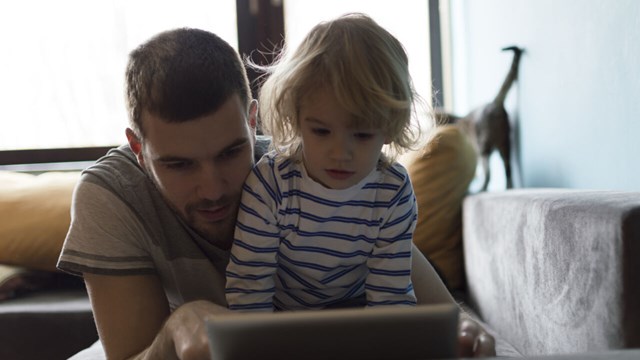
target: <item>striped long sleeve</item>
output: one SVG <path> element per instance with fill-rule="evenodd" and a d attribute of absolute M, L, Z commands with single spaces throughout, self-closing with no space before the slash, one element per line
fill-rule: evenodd
<path fill-rule="evenodd" d="M 266 172 L 262 173 L 260 167 L 255 167 L 248 177 L 243 188 L 242 200 L 239 209 L 230 260 L 227 270 L 227 276 L 226 295 L 229 308 L 233 310 L 265 310 L 269 311 L 273 309 L 273 296 L 275 292 L 274 281 L 274 276 L 277 266 L 277 256 L 280 236 L 274 212 L 279 196 L 278 189 L 271 186 L 274 182 L 272 177 L 273 173 Z"/>
<path fill-rule="evenodd" d="M 416 226 L 417 216 L 417 204 L 408 175 L 389 208 L 388 216 L 382 224 L 379 236 L 368 259 L 367 264 L 369 271 L 365 286 L 368 306 L 385 305 L 415 305 L 416 301 L 411 280 L 411 255 L 412 237 Z"/>

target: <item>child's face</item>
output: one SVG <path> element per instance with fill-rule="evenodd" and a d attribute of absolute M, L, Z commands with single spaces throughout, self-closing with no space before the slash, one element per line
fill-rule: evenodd
<path fill-rule="evenodd" d="M 316 181 L 329 188 L 336 189 L 346 189 L 358 183 L 376 167 L 380 157 L 382 147 L 386 142 L 385 137 L 379 129 L 357 128 L 351 127 L 352 117 L 338 102 L 334 94 L 326 88 L 313 92 L 302 100 L 299 113 L 299 126 L 302 138 L 302 143 L 305 167 L 309 175 Z"/>

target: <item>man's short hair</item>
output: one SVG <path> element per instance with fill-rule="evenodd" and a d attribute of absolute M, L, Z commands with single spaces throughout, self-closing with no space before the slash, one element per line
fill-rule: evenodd
<path fill-rule="evenodd" d="M 181 28 L 163 32 L 155 36 L 131 52 L 126 70 L 126 98 L 130 124 L 138 136 L 143 136 L 142 113 L 146 111 L 169 122 L 184 122 L 214 112 L 232 95 L 237 94 L 248 110 L 251 98 L 248 79 L 244 65 L 237 51 L 217 35 L 203 30 L 187 28 Z"/>

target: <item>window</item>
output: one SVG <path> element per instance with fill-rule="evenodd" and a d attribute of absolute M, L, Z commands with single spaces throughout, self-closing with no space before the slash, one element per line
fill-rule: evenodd
<path fill-rule="evenodd" d="M 432 96 L 429 42 L 429 6 L 434 0 L 327 0 L 318 1 L 284 0 L 61 0 L 53 2 L 46 0 L 2 2 L 0 6 L 0 42 L 3 47 L 0 67 L 0 164 L 9 164 L 92 159 L 106 148 L 123 143 L 127 117 L 124 102 L 124 70 L 128 53 L 151 36 L 163 30 L 184 26 L 202 28 L 216 33 L 247 56 L 255 49 L 262 50 L 280 42 L 284 22 L 286 41 L 295 44 L 318 22 L 336 17 L 347 12 L 365 12 L 399 38 L 409 53 L 411 73 L 418 92 L 429 104 Z"/>
<path fill-rule="evenodd" d="M 0 43 L 2 47 L 0 64 L 0 150 L 109 146 L 123 143 L 127 118 L 124 102 L 124 71 L 128 53 L 151 36 L 161 31 L 177 27 L 195 27 L 213 31 L 237 48 L 236 0 L 134 0 L 58 0 L 4 1 L 0 7 Z"/>

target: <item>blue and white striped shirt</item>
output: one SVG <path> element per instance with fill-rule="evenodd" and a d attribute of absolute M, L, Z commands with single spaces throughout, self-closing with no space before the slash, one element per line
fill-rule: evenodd
<path fill-rule="evenodd" d="M 373 171 L 358 184 L 343 190 L 328 189 L 308 177 L 302 161 L 270 153 L 264 156 L 250 174 L 244 186 L 227 276 L 226 297 L 231 310 L 273 310 L 318 309 L 366 294 L 367 306 L 386 305 L 415 305 L 416 300 L 410 278 L 412 237 L 417 217 L 417 206 L 411 183 L 405 168 L 396 163 L 390 167 Z"/>

